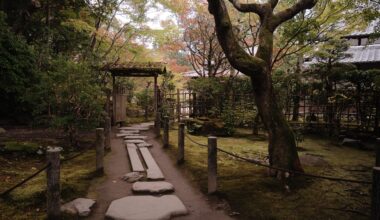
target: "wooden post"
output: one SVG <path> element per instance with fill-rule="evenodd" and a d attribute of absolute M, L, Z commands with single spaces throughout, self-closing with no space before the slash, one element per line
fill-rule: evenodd
<path fill-rule="evenodd" d="M 115 125 L 116 125 L 116 95 L 117 91 L 116 90 L 116 80 L 115 76 L 112 76 L 112 120 L 113 118 L 112 124 Z"/>
<path fill-rule="evenodd" d="M 380 218 L 380 167 L 373 167 L 373 175 L 372 192 L 371 211 L 371 219 L 374 220 L 379 220 Z"/>
<path fill-rule="evenodd" d="M 169 118 L 168 116 L 164 116 L 164 130 L 163 143 L 163 147 L 165 147 L 165 148 L 169 146 Z"/>
<path fill-rule="evenodd" d="M 196 93 L 193 93 L 193 111 L 194 117 L 198 116 L 198 112 L 197 99 Z"/>
<path fill-rule="evenodd" d="M 375 149 L 376 151 L 376 160 L 375 165 L 376 167 L 380 167 L 380 138 L 377 138 L 376 141 Z"/>
<path fill-rule="evenodd" d="M 97 128 L 96 131 L 96 172 L 99 174 L 103 174 L 104 170 L 103 164 L 104 150 L 104 129 L 102 128 Z"/>
<path fill-rule="evenodd" d="M 177 164 L 182 164 L 184 161 L 184 145 L 185 147 L 184 138 L 184 133 L 185 125 L 184 123 L 180 123 L 179 125 L 178 138 L 178 149 Z"/>
<path fill-rule="evenodd" d="M 60 154 L 61 148 L 56 147 L 50 148 L 50 146 L 47 150 L 47 161 L 50 165 L 47 169 L 47 219 L 49 220 L 53 220 L 60 219 L 61 215 L 60 214 L 60 162 Z"/>
<path fill-rule="evenodd" d="M 111 120 L 109 116 L 107 115 L 105 118 L 105 149 L 107 150 L 111 150 Z"/>
<path fill-rule="evenodd" d="M 157 76 L 154 76 L 154 113 L 156 118 L 155 119 L 155 128 L 159 127 L 159 122 L 157 116 L 158 118 L 158 95 L 157 80 Z"/>
<path fill-rule="evenodd" d="M 217 138 L 212 136 L 208 137 L 208 193 L 211 194 L 216 192 L 217 190 Z"/>
<path fill-rule="evenodd" d="M 181 120 L 181 108 L 180 95 L 180 91 L 181 90 L 177 89 L 177 119 L 179 123 Z"/>

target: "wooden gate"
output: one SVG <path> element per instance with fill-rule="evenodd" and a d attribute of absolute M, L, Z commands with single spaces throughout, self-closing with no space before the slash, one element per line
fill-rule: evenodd
<path fill-rule="evenodd" d="M 126 118 L 126 102 L 127 96 L 126 92 L 127 92 L 126 88 L 118 86 L 115 86 L 113 96 L 113 120 L 114 124 L 117 123 L 121 123 L 125 122 Z"/>

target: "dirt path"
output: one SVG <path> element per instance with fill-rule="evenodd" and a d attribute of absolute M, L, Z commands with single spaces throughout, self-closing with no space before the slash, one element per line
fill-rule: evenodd
<path fill-rule="evenodd" d="M 154 138 L 155 136 L 152 131 L 142 132 L 142 135 L 146 135 L 150 138 L 146 141 L 154 145 L 150 150 L 154 158 L 160 167 L 165 177 L 165 181 L 172 183 L 175 188 L 174 194 L 178 196 L 183 202 L 189 211 L 189 215 L 175 218 L 173 219 L 196 220 L 206 219 L 209 220 L 217 220 L 232 219 L 223 210 L 217 209 L 217 205 L 216 202 L 210 202 L 210 198 L 202 194 L 180 171 L 175 164 L 165 152 L 162 148 L 161 141 Z M 88 196 L 97 200 L 97 204 L 92 214 L 88 219 L 94 220 L 103 219 L 106 211 L 109 205 L 112 201 L 132 194 L 131 188 L 132 184 L 120 180 L 120 177 L 131 171 L 125 148 L 121 138 L 112 138 L 112 151 L 108 153 L 105 159 L 105 179 L 99 183 L 94 183 L 90 189 L 90 195 Z"/>

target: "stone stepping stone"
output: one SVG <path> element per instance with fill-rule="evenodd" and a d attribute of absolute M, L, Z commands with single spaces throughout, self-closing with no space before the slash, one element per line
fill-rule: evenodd
<path fill-rule="evenodd" d="M 123 138 L 127 140 L 128 138 L 128 140 L 133 139 L 142 139 L 143 140 L 147 138 L 147 136 L 139 136 L 136 135 L 132 136 L 126 136 Z"/>
<path fill-rule="evenodd" d="M 166 220 L 172 218 L 170 217 L 189 214 L 186 208 L 182 202 L 177 196 L 173 195 L 165 195 L 160 197 L 150 196 L 130 196 L 115 200 L 111 203 L 106 213 L 106 217 L 117 220 Z"/>
<path fill-rule="evenodd" d="M 157 181 L 159 182 L 136 182 L 133 184 L 132 189 L 134 192 L 141 193 L 151 193 L 155 194 L 159 193 L 172 192 L 174 191 L 174 186 L 170 183 L 162 181 Z"/>
<path fill-rule="evenodd" d="M 137 150 L 137 146 L 134 144 L 131 143 L 127 145 L 127 149 L 130 161 L 132 167 L 132 171 L 137 172 L 144 172 L 145 170 L 139 157 Z"/>
<path fill-rule="evenodd" d="M 126 133 L 119 133 L 115 135 L 117 136 L 115 137 L 123 137 L 130 136 L 130 134 Z M 132 134 L 135 135 L 137 134 Z"/>
<path fill-rule="evenodd" d="M 120 133 L 131 134 L 137 134 L 140 132 L 137 130 L 119 130 Z"/>
<path fill-rule="evenodd" d="M 140 128 L 134 127 L 121 127 L 117 129 L 122 130 L 134 130 L 132 131 L 140 130 Z"/>
<path fill-rule="evenodd" d="M 144 126 L 133 126 L 132 128 L 136 129 L 137 130 L 143 131 L 147 131 L 151 128 Z"/>
<path fill-rule="evenodd" d="M 147 122 L 139 124 L 139 126 L 145 127 L 149 127 L 154 126 L 154 122 Z"/>
<path fill-rule="evenodd" d="M 140 144 L 145 143 L 145 141 L 137 139 L 133 139 L 131 140 L 125 140 L 124 143 L 127 144 L 131 144 L 129 143 L 136 144 Z"/>
<path fill-rule="evenodd" d="M 164 178 L 164 176 L 161 170 L 152 156 L 148 148 L 141 147 L 143 148 L 139 148 L 140 151 L 144 159 L 145 163 L 147 166 L 147 178 L 151 180 L 163 180 Z"/>
<path fill-rule="evenodd" d="M 153 145 L 149 143 L 143 142 L 144 143 L 139 143 L 136 145 L 140 148 L 144 147 L 149 148 L 153 146 Z"/>
<path fill-rule="evenodd" d="M 77 215 L 83 217 L 89 216 L 89 215 L 91 211 L 91 207 L 96 203 L 94 200 L 85 198 L 78 198 L 61 206 L 61 211 L 65 213 L 73 215 Z"/>

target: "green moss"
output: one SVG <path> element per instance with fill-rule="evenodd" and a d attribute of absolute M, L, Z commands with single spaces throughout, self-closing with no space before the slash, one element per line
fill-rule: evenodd
<path fill-rule="evenodd" d="M 8 199 L 0 204 L 0 210 L 5 210 L 4 212 L 0 212 L 0 219 L 8 218 L 12 216 L 12 219 L 43 219 L 45 213 L 37 210 L 44 210 L 46 198 L 46 174 L 43 172 L 21 187 L 17 189 L 10 194 Z M 61 197 L 63 201 L 68 201 L 81 196 L 86 196 L 88 188 L 92 179 L 94 170 L 95 152 L 94 150 L 89 150 L 82 155 L 70 161 L 65 162 L 61 166 Z"/>
<path fill-rule="evenodd" d="M 7 141 L 9 142 L 5 142 L 4 145 L 3 150 L 6 152 L 15 152 L 31 154 L 36 153 L 39 148 L 40 145 L 36 143 L 30 142 L 25 142 L 11 141 Z"/>
<path fill-rule="evenodd" d="M 233 210 L 241 213 L 238 219 L 368 219 L 370 199 L 368 194 L 370 186 L 366 185 L 334 182 L 320 179 L 314 179 L 303 177 L 293 177 L 290 183 L 290 193 L 286 192 L 281 182 L 267 175 L 266 169 L 244 162 L 235 159 L 218 152 L 218 186 L 219 194 L 227 199 Z M 326 140 L 316 137 L 306 137 L 301 146 L 304 150 L 298 154 L 312 154 L 322 156 L 330 165 L 325 167 L 304 166 L 306 172 L 316 174 L 362 180 L 371 180 L 371 167 L 374 163 L 374 153 L 355 149 L 337 146 Z M 218 147 L 251 158 L 264 159 L 267 153 L 267 142 L 263 135 L 256 139 L 250 135 L 250 130 L 239 129 L 235 138 L 218 138 Z M 207 193 L 207 148 L 198 146 L 185 138 L 185 163 L 181 168 L 201 189 L 203 193 Z M 170 131 L 170 147 L 169 152 L 174 160 L 177 152 L 177 131 Z M 205 144 L 207 143 L 207 137 L 191 136 L 195 141 Z M 351 171 L 359 168 L 365 171 L 362 172 Z"/>

